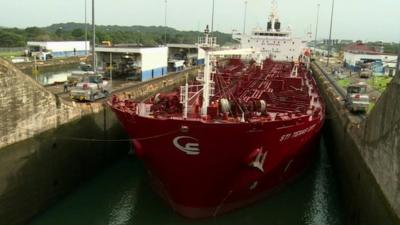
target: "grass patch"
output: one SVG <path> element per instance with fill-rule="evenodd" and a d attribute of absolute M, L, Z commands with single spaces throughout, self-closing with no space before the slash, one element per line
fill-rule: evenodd
<path fill-rule="evenodd" d="M 375 103 L 374 102 L 370 102 L 369 107 L 367 113 L 370 113 L 375 106 Z"/>
<path fill-rule="evenodd" d="M 9 58 L 22 56 L 24 53 L 21 51 L 17 51 L 19 52 L 0 52 L 0 57 Z"/>
<path fill-rule="evenodd" d="M 368 80 L 368 84 L 373 88 L 378 91 L 382 93 L 386 90 L 388 84 L 391 82 L 392 78 L 390 77 L 385 77 L 387 76 L 381 77 L 377 77 L 373 76 L 372 78 Z"/>
<path fill-rule="evenodd" d="M 350 80 L 346 78 L 344 79 L 339 80 L 335 81 L 337 82 L 340 87 L 341 85 L 341 87 L 346 89 L 350 84 Z"/>

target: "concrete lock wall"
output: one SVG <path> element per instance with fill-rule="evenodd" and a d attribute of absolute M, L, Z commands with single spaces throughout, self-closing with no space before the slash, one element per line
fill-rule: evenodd
<path fill-rule="evenodd" d="M 346 210 L 347 224 L 386 224 L 400 224 L 400 212 L 398 208 L 399 202 L 398 198 L 399 190 L 397 190 L 399 178 L 398 172 L 400 160 L 398 139 L 400 135 L 399 128 L 399 121 L 400 105 L 397 100 L 393 101 L 393 94 L 399 96 L 398 78 L 396 78 L 365 121 L 357 124 L 343 105 L 343 101 L 336 91 L 318 68 L 313 65 L 312 69 L 327 106 L 327 117 L 325 131 L 327 145 L 334 162 L 335 169 L 340 182 L 343 206 Z"/>
<path fill-rule="evenodd" d="M 26 224 L 33 217 L 47 208 L 53 203 L 70 192 L 85 180 L 94 175 L 97 171 L 123 155 L 130 149 L 130 143 L 126 134 L 110 109 L 101 103 L 79 104 L 62 100 L 53 95 L 7 61 L 0 59 L 0 114 L 1 118 L 0 137 L 0 225 L 15 225 Z M 134 99 L 144 98 L 163 89 L 171 89 L 185 80 L 185 73 L 193 76 L 197 73 L 199 68 L 195 68 L 188 71 L 174 74 L 135 85 L 116 94 L 120 97 L 128 97 Z M 123 140 L 121 141 L 106 141 L 108 140 Z"/>
<path fill-rule="evenodd" d="M 369 166 L 377 181 L 380 185 L 384 194 L 393 210 L 396 215 L 400 217 L 400 76 L 397 76 L 391 83 L 387 90 L 380 99 L 375 108 L 369 116 L 365 124 L 364 141 L 362 143 L 362 151 L 361 153 L 363 158 Z"/>
<path fill-rule="evenodd" d="M 128 138 L 110 110 L 107 109 L 99 113 L 82 117 L 82 118 L 42 133 L 38 134 L 33 137 L 6 147 L 0 150 L 0 225 L 19 225 L 26 224 L 38 213 L 42 212 L 61 198 L 69 193 L 89 178 L 93 176 L 100 170 L 127 153 L 130 147 L 130 142 L 116 142 L 96 141 L 92 139 L 101 140 L 114 139 L 119 140 Z"/>
<path fill-rule="evenodd" d="M 38 133 L 51 129 L 88 114 L 100 112 L 103 108 L 101 104 L 92 104 L 88 105 L 82 104 L 69 104 L 58 98 L 43 87 L 30 77 L 24 74 L 7 61 L 0 59 L 0 112 L 2 125 L 0 128 L 0 148 L 26 139 L 32 137 Z"/>
<path fill-rule="evenodd" d="M 57 59 L 53 59 L 48 61 L 42 62 L 44 61 L 37 61 L 36 64 L 37 67 L 40 72 L 55 70 L 76 68 L 77 69 L 78 69 L 79 63 L 85 61 L 89 63 L 90 61 L 87 60 L 86 57 L 68 57 L 70 58 Z M 35 62 L 22 62 L 24 63 L 19 63 L 15 64 L 16 67 L 25 73 L 30 74 L 31 74 L 34 67 Z"/>

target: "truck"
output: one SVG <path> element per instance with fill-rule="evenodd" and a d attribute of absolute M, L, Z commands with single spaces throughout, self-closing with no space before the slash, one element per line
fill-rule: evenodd
<path fill-rule="evenodd" d="M 365 78 L 367 79 L 371 77 L 373 73 L 371 69 L 362 68 L 359 72 L 359 77 L 361 78 Z"/>
<path fill-rule="evenodd" d="M 347 88 L 347 92 L 345 100 L 345 104 L 348 109 L 353 112 L 360 112 L 365 113 L 368 111 L 370 102 L 369 101 L 369 97 L 367 93 L 367 84 L 362 82 L 358 82 L 360 83 L 349 85 Z"/>
<path fill-rule="evenodd" d="M 73 87 L 71 86 L 75 86 L 80 82 L 86 77 L 90 75 L 94 75 L 95 73 L 92 71 L 72 71 L 70 76 L 68 76 L 67 80 L 68 86 Z"/>
<path fill-rule="evenodd" d="M 80 82 L 77 83 L 75 87 L 71 89 L 70 93 L 70 97 L 74 100 L 81 101 L 94 101 L 98 99 L 107 97 L 111 92 L 111 83 L 100 75 L 96 74 L 92 74 L 94 75 L 88 75 L 82 78 Z"/>

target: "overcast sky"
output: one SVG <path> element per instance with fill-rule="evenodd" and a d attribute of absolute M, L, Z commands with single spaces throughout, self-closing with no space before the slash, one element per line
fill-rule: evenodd
<path fill-rule="evenodd" d="M 333 38 L 341 39 L 389 41 L 400 42 L 400 0 L 335 0 L 335 8 L 333 32 Z M 0 11 L 0 26 L 11 27 L 46 26 L 54 23 L 67 22 L 84 22 L 84 10 L 85 0 L 0 0 L 1 4 Z M 164 8 L 165 0 L 96 0 L 96 23 L 103 25 L 164 25 Z M 296 36 L 304 36 L 311 26 L 314 34 L 315 29 L 317 10 L 317 4 L 321 3 L 319 34 L 319 38 L 328 38 L 329 31 L 331 0 L 277 0 L 280 17 L 284 27 L 291 26 Z M 211 23 L 211 12 L 212 0 L 168 0 L 168 26 L 183 30 L 203 30 L 206 24 Z M 215 29 L 229 33 L 234 29 L 243 30 L 244 0 L 215 0 Z M 267 16 L 270 12 L 271 0 L 248 0 L 248 16 L 247 31 L 257 26 L 266 26 Z M 87 0 L 89 7 L 92 0 Z"/>

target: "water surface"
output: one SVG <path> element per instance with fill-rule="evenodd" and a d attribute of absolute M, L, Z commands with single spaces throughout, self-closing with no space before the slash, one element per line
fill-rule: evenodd
<path fill-rule="evenodd" d="M 183 218 L 176 214 L 152 191 L 147 182 L 146 173 L 141 163 L 133 157 L 122 160 L 103 172 L 43 214 L 36 218 L 30 225 L 143 225 L 147 224 L 156 225 L 253 225 L 261 224 L 265 225 L 339 225 L 343 224 L 343 217 L 341 208 L 339 203 L 336 183 L 326 149 L 322 140 L 320 152 L 317 160 L 311 169 L 301 178 L 280 192 L 246 208 L 216 218 L 197 220 L 191 220 Z"/>

